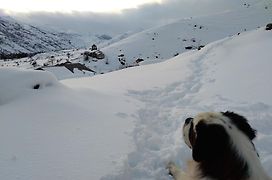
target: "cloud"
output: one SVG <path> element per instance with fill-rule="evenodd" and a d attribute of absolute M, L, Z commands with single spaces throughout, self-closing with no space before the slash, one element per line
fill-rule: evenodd
<path fill-rule="evenodd" d="M 129 31 L 138 31 L 155 26 L 173 21 L 173 20 L 188 17 L 210 14 L 235 8 L 237 6 L 239 6 L 244 2 L 237 0 L 165 0 L 160 3 L 156 3 L 143 5 L 136 8 L 123 10 L 122 13 L 100 13 L 84 12 L 58 13 L 38 12 L 26 14 L 18 13 L 11 14 L 12 16 L 22 21 L 32 24 L 54 28 L 65 31 L 81 33 L 103 34 L 104 33 L 112 35 L 120 34 Z"/>

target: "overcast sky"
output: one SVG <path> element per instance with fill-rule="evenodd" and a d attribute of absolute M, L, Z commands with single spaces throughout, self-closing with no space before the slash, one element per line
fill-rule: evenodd
<path fill-rule="evenodd" d="M 228 10 L 239 6 L 245 2 L 253 1 L 255 0 L 95 0 L 44 0 L 0 0 L 0 14 L 7 14 L 22 21 L 36 25 L 44 26 L 70 32 L 100 34 L 106 33 L 112 35 L 120 34 L 129 31 L 137 31 L 162 24 L 170 22 L 176 19 L 187 17 L 211 14 Z"/>
<path fill-rule="evenodd" d="M 37 12 L 41 11 L 48 12 L 64 12 L 68 13 L 72 11 L 89 12 L 119 12 L 124 9 L 133 8 L 137 8 L 139 5 L 153 3 L 160 3 L 164 0 L 0 0 L 1 4 L 1 8 L 6 10 L 8 12 L 12 11 L 15 12 Z"/>

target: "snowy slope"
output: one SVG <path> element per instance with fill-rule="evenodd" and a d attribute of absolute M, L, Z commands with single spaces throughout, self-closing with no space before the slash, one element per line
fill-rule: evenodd
<path fill-rule="evenodd" d="M 148 63 L 160 62 L 166 59 L 173 57 L 179 53 L 187 52 L 186 47 L 198 48 L 199 46 L 207 44 L 216 40 L 249 30 L 255 29 L 260 26 L 263 26 L 272 21 L 272 13 L 271 9 L 265 10 L 263 6 L 256 6 L 258 5 L 248 8 L 242 7 L 235 10 L 229 11 L 223 13 L 206 16 L 183 19 L 163 26 L 150 29 L 134 35 L 114 44 L 102 49 L 107 55 L 112 62 L 116 61 L 118 55 L 123 53 L 125 56 L 128 63 L 129 64 L 133 63 L 137 58 L 142 58 Z"/>
<path fill-rule="evenodd" d="M 181 127 L 185 118 L 203 111 L 220 111 L 231 110 L 246 116 L 249 120 L 251 125 L 258 130 L 258 136 L 255 141 L 256 147 L 259 151 L 262 163 L 268 173 L 272 176 L 272 135 L 271 131 L 272 123 L 272 100 L 271 62 L 272 56 L 270 52 L 272 41 L 272 31 L 267 31 L 260 29 L 224 39 L 208 45 L 200 51 L 191 51 L 164 62 L 150 65 L 136 67 L 89 78 L 70 79 L 59 82 L 48 72 L 0 68 L 0 112 L 1 116 L 0 137 L 2 144 L 0 151 L 0 179 L 20 179 L 24 180 L 39 179 L 65 180 L 70 179 L 84 180 L 89 179 L 117 180 L 138 179 L 163 180 L 170 179 L 164 165 L 171 159 L 184 168 L 186 160 L 191 158 L 190 150 L 183 142 L 182 138 Z"/>

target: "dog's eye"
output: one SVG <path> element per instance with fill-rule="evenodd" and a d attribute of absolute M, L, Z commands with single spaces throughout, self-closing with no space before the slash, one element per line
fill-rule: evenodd
<path fill-rule="evenodd" d="M 191 118 L 187 118 L 185 121 L 185 125 L 187 125 L 194 119 L 190 117 Z"/>

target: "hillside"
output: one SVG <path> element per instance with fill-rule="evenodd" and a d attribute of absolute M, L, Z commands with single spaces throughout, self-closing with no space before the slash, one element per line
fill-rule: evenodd
<path fill-rule="evenodd" d="M 152 63 L 160 62 L 192 49 L 198 49 L 213 41 L 242 33 L 249 30 L 256 29 L 261 26 L 263 26 L 272 21 L 271 9 L 266 10 L 263 6 L 254 6 L 237 8 L 239 9 L 211 15 L 199 17 L 191 17 L 186 19 L 182 19 L 162 26 L 153 28 L 131 36 L 123 40 L 102 49 L 108 56 L 110 62 L 116 62 L 117 56 L 121 54 L 125 55 L 128 64 L 132 63 L 139 58 L 143 59 L 147 64 Z"/>
<path fill-rule="evenodd" d="M 23 70 L 11 68 L 0 68 L 0 112 L 1 116 L 0 137 L 2 144 L 0 152 L 0 179 L 43 180 L 61 180 L 74 179 L 81 180 L 90 179 L 95 180 L 144 179 L 161 180 L 170 179 L 165 168 L 166 163 L 171 160 L 184 167 L 186 160 L 191 158 L 190 150 L 183 142 L 181 129 L 184 119 L 204 111 L 234 111 L 247 117 L 251 125 L 258 130 L 258 136 L 254 142 L 260 155 L 261 161 L 267 172 L 272 176 L 272 144 L 271 140 L 272 114 L 272 101 L 271 62 L 272 56 L 270 52 L 272 41 L 272 31 L 265 31 L 263 27 L 256 30 L 243 33 L 238 36 L 229 37 L 207 45 L 199 51 L 190 51 L 161 63 L 136 67 L 89 78 L 70 79 L 58 82 L 51 73 L 41 71 Z"/>

